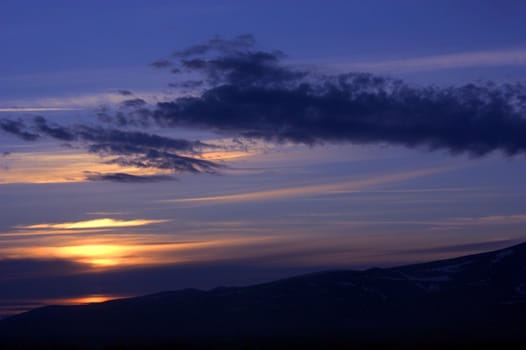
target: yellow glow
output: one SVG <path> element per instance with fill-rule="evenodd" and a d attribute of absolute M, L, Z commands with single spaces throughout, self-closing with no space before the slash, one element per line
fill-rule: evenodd
<path fill-rule="evenodd" d="M 256 154 L 256 152 L 250 151 L 229 151 L 221 152 L 215 151 L 213 152 L 207 152 L 203 154 L 202 158 L 208 160 L 212 161 L 223 160 L 227 160 L 243 158 L 252 156 Z"/>
<path fill-rule="evenodd" d="M 59 242 L 55 242 L 58 236 L 50 236 L 44 241 L 36 239 L 23 247 L 0 247 L 0 256 L 9 259 L 31 258 L 38 259 L 48 259 L 53 258 L 64 259 L 83 264 L 87 264 L 89 268 L 101 269 L 106 268 L 123 268 L 133 266 L 142 266 L 216 260 L 225 256 L 224 250 L 229 251 L 228 256 L 232 258 L 231 248 L 236 251 L 241 246 L 265 243 L 274 238 L 266 237 L 235 237 L 219 238 L 197 241 L 166 241 L 166 235 L 160 235 L 144 237 L 143 235 L 117 235 L 119 236 L 78 239 L 65 238 L 61 236 Z M 152 239 L 165 240 L 159 243 L 151 243 Z"/>
<path fill-rule="evenodd" d="M 126 246 L 110 245 L 82 245 L 78 246 L 59 247 L 55 249 L 56 254 L 60 256 L 69 257 L 79 261 L 91 264 L 95 266 L 111 266 L 118 265 L 126 251 Z"/>
<path fill-rule="evenodd" d="M 18 228 L 29 229 L 86 229 L 103 228 L 126 227 L 142 226 L 151 224 L 167 222 L 170 220 L 148 220 L 144 219 L 126 220 L 117 220 L 109 218 L 102 218 L 100 219 L 96 219 L 84 221 L 75 222 L 55 223 L 49 223 L 39 224 L 24 226 L 18 226 Z"/>

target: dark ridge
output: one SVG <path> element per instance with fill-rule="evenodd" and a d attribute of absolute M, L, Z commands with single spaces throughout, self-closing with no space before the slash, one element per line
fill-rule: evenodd
<path fill-rule="evenodd" d="M 139 297 L 86 305 L 44 307 L 0 321 L 0 348 L 53 348 L 57 347 L 88 348 L 120 348 L 272 349 L 281 348 L 453 349 L 483 348 L 525 349 L 526 342 L 526 242 L 505 249 L 433 262 L 390 268 L 379 268 L 362 271 L 330 271 L 304 275 L 247 287 L 221 287 L 206 291 L 191 289 L 165 292 Z"/>

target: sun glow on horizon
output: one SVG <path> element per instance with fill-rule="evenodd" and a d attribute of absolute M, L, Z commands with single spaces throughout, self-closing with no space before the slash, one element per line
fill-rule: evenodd
<path fill-rule="evenodd" d="M 82 304 L 99 303 L 111 300 L 122 298 L 121 296 L 104 295 L 100 294 L 96 294 L 94 295 L 90 295 L 77 297 L 66 300 L 66 303 L 77 304 Z"/>
<path fill-rule="evenodd" d="M 118 265 L 127 251 L 126 246 L 98 244 L 94 244 L 92 245 L 83 245 L 62 247 L 56 248 L 56 254 L 60 256 L 70 257 L 81 262 L 88 263 L 95 267 L 106 267 Z"/>
<path fill-rule="evenodd" d="M 27 240 L 27 245 L 23 247 L 12 247 L 0 248 L 0 255 L 7 259 L 56 259 L 69 261 L 78 265 L 77 269 L 87 272 L 94 272 L 107 269 L 123 269 L 139 267 L 219 260 L 224 259 L 226 255 L 231 260 L 234 256 L 250 254 L 245 247 L 254 247 L 254 245 L 265 245 L 275 241 L 277 237 L 243 237 L 235 236 L 211 237 L 199 240 L 167 240 L 164 234 L 153 235 L 133 234 L 107 234 L 102 236 L 81 238 L 59 236 L 49 237 L 44 240 L 37 238 Z"/>

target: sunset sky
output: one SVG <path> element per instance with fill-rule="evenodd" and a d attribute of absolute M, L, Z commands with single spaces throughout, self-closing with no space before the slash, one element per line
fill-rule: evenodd
<path fill-rule="evenodd" d="M 0 317 L 45 304 L 90 302 L 189 287 L 206 288 L 257 283 L 301 273 L 330 269 L 382 267 L 444 258 L 500 248 L 526 240 L 526 82 L 526 1 L 239 1 L 1 1 L 0 6 L 0 188 Z"/>

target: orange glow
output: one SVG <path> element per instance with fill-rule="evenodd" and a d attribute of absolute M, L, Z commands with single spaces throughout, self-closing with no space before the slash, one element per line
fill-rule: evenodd
<path fill-rule="evenodd" d="M 69 257 L 81 262 L 88 263 L 95 266 L 113 266 L 118 264 L 122 260 L 122 256 L 126 251 L 126 246 L 110 245 L 80 245 L 78 246 L 59 247 L 54 250 L 58 256 Z"/>
<path fill-rule="evenodd" d="M 24 226 L 18 226 L 19 228 L 30 229 L 86 229 L 101 228 L 124 227 L 142 226 L 152 224 L 166 222 L 170 220 L 148 220 L 144 219 L 126 220 L 117 220 L 109 218 L 103 218 L 99 219 L 96 219 L 84 221 L 74 222 L 57 223 L 53 224 L 51 223 L 39 224 Z"/>
<path fill-rule="evenodd" d="M 111 300 L 120 299 L 125 298 L 130 296 L 122 295 L 95 294 L 87 294 L 89 295 L 84 295 L 66 298 L 54 299 L 49 299 L 39 300 L 39 305 L 35 306 L 48 305 L 78 305 L 94 303 L 99 303 Z"/>
<path fill-rule="evenodd" d="M 266 244 L 271 241 L 275 241 L 276 237 L 218 237 L 196 241 L 166 241 L 166 235 L 151 235 L 145 236 L 134 234 L 120 234 L 116 235 L 107 235 L 97 238 L 78 238 L 70 236 L 48 236 L 44 241 L 39 236 L 29 240 L 25 239 L 25 246 L 19 247 L 0 247 L 0 256 L 9 259 L 21 259 L 25 258 L 42 259 L 63 259 L 84 265 L 87 271 L 98 271 L 102 269 L 129 268 L 129 267 L 209 261 L 225 258 L 226 254 L 230 258 L 248 250 L 239 247 Z M 159 243 L 151 243 L 151 239 L 159 240 L 164 239 Z"/>
<path fill-rule="evenodd" d="M 252 156 L 256 154 L 256 152 L 250 151 L 237 151 L 219 152 L 215 151 L 213 152 L 207 152 L 203 154 L 202 158 L 208 160 L 212 161 L 223 160 L 227 160 L 243 158 Z"/>
<path fill-rule="evenodd" d="M 120 296 L 114 296 L 108 295 L 97 294 L 93 295 L 90 295 L 77 297 L 69 299 L 65 299 L 63 302 L 67 304 L 80 304 L 99 303 L 114 299 L 123 298 Z"/>
<path fill-rule="evenodd" d="M 14 153 L 9 156 L 10 166 L 9 171 L 4 171 L 0 170 L 0 184 L 19 183 L 57 183 L 80 182 L 86 181 L 85 170 L 103 173 L 124 172 L 133 175 L 146 175 L 169 174 L 171 171 L 164 171 L 156 169 L 125 167 L 115 164 L 109 164 L 101 163 L 100 156 L 93 154 L 83 153 L 73 150 L 56 149 L 52 151 L 46 152 L 37 151 L 31 152 L 20 152 Z"/>

